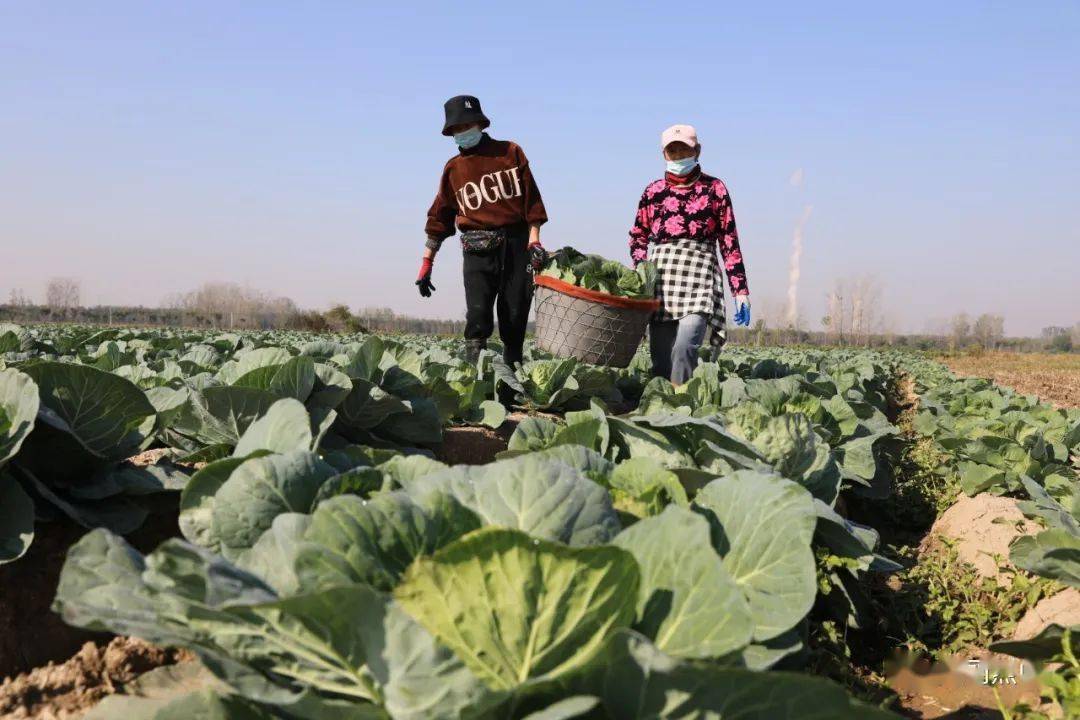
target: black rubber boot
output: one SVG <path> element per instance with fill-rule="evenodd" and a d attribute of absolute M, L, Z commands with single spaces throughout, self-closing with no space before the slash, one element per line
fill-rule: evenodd
<path fill-rule="evenodd" d="M 509 410 L 515 405 L 515 400 L 516 392 L 506 384 L 500 383 L 498 384 L 497 395 L 498 401 Z"/>
<path fill-rule="evenodd" d="M 471 364 L 475 364 L 478 362 L 481 351 L 485 349 L 487 344 L 486 340 L 467 340 L 465 342 L 465 360 Z"/>

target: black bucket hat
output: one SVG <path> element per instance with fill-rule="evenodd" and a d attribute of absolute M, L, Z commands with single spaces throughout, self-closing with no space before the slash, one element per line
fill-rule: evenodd
<path fill-rule="evenodd" d="M 445 116 L 445 121 L 442 134 L 446 136 L 450 135 L 449 128 L 455 125 L 464 124 L 480 123 L 481 129 L 486 129 L 490 124 L 490 120 L 484 115 L 479 101 L 475 96 L 465 95 L 459 95 L 450 99 L 444 104 Z"/>

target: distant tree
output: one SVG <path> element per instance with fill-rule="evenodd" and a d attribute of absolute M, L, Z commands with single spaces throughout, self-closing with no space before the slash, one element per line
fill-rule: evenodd
<path fill-rule="evenodd" d="M 1048 347 L 1050 351 L 1067 353 L 1072 351 L 1074 347 L 1073 339 L 1070 333 L 1062 333 L 1054 336 L 1050 341 Z"/>
<path fill-rule="evenodd" d="M 231 283 L 215 282 L 204 284 L 193 291 L 167 297 L 164 302 L 166 306 L 183 312 L 188 321 L 196 325 L 235 328 L 262 328 L 283 327 L 299 310 L 290 298 L 272 296 L 264 292 Z"/>
<path fill-rule="evenodd" d="M 841 279 L 834 280 L 832 289 L 828 292 L 826 297 L 828 314 L 826 316 L 828 320 L 827 336 L 830 342 L 842 344 L 844 340 L 845 330 L 845 308 L 846 284 Z"/>
<path fill-rule="evenodd" d="M 971 331 L 971 325 L 969 317 L 966 313 L 959 313 L 950 320 L 950 348 L 954 351 L 965 346 Z"/>
<path fill-rule="evenodd" d="M 972 331 L 976 341 L 985 349 L 989 350 L 994 349 L 1004 336 L 1004 320 L 1002 316 L 990 314 L 981 314 L 975 322 Z"/>
<path fill-rule="evenodd" d="M 765 336 L 767 329 L 767 324 L 764 318 L 759 318 L 754 323 L 753 330 L 756 344 L 760 346 L 764 344 Z"/>
<path fill-rule="evenodd" d="M 20 288 L 12 288 L 9 294 L 9 305 L 16 307 L 27 307 L 31 305 L 29 300 Z"/>
<path fill-rule="evenodd" d="M 874 276 L 865 276 L 853 282 L 851 291 L 852 315 L 851 329 L 858 342 L 864 345 L 869 345 L 871 336 L 879 327 L 882 294 L 881 285 Z"/>
<path fill-rule="evenodd" d="M 896 344 L 899 333 L 896 328 L 896 319 L 891 315 L 883 315 L 879 322 L 879 332 L 884 343 L 889 346 Z"/>
<path fill-rule="evenodd" d="M 826 294 L 826 305 L 827 313 L 822 319 L 827 341 L 832 343 L 843 344 L 847 342 L 869 345 L 873 334 L 880 332 L 883 315 L 881 306 L 882 302 L 882 286 L 876 277 L 868 275 L 859 277 L 834 279 L 832 287 Z"/>
<path fill-rule="evenodd" d="M 1065 327 L 1057 326 L 1048 326 L 1041 329 L 1040 335 L 1043 339 L 1048 341 L 1060 335 L 1070 334 L 1070 329 Z"/>
<path fill-rule="evenodd" d="M 54 277 L 47 282 L 46 289 L 46 304 L 54 314 L 66 317 L 72 314 L 75 309 L 80 306 L 81 286 L 79 280 L 69 277 Z"/>
<path fill-rule="evenodd" d="M 338 304 L 329 309 L 324 315 L 328 325 L 332 331 L 336 332 L 351 333 L 359 332 L 361 323 L 351 312 L 347 305 L 342 304 Z"/>
<path fill-rule="evenodd" d="M 287 325 L 290 329 L 302 330 L 314 332 L 330 332 L 331 328 L 323 313 L 316 311 L 299 311 L 289 318 Z"/>

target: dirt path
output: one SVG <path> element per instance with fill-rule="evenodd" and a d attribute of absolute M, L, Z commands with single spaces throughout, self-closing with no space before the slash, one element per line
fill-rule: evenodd
<path fill-rule="evenodd" d="M 1042 400 L 1058 407 L 1071 408 L 1080 407 L 1080 354 L 1056 354 L 990 352 L 981 354 L 939 358 L 957 375 L 989 378 L 999 385 L 1012 388 L 1021 393 L 1036 395 Z"/>
<path fill-rule="evenodd" d="M 190 661 L 193 657 L 185 650 L 162 649 L 133 638 L 117 637 L 105 644 L 88 642 L 70 659 L 60 664 L 49 664 L 5 681 L 0 686 L 0 717 L 11 720 L 35 718 L 42 720 L 65 720 L 79 717 L 104 697 L 118 692 L 141 675 L 155 668 Z"/>
<path fill-rule="evenodd" d="M 934 628 L 938 623 L 953 624 L 973 615 L 967 603 L 982 603 L 979 594 L 965 595 L 965 588 L 951 587 L 945 574 L 970 572 L 959 565 L 941 564 L 944 542 L 956 551 L 954 562 L 975 569 L 970 583 L 976 586 L 980 578 L 989 578 L 1007 588 L 1014 569 L 1001 559 L 1011 541 L 1025 529 L 1023 515 L 1015 508 L 1015 501 L 984 494 L 971 498 L 961 495 L 957 502 L 941 515 L 919 545 L 915 563 L 920 568 L 937 568 L 928 575 L 896 576 L 897 606 L 923 619 L 912 626 L 917 639 L 924 640 L 939 659 L 935 662 L 917 652 L 918 661 L 889 673 L 888 684 L 898 695 L 901 714 L 912 719 L 1000 720 L 999 705 L 1008 708 L 1020 702 L 1038 707 L 1040 691 L 1033 667 L 1014 658 L 990 653 L 983 646 L 990 643 L 969 641 L 954 654 L 936 655 L 945 649 Z M 1003 639 L 1012 633 L 1008 615 L 997 606 L 986 606 L 984 634 L 1005 633 Z M 910 607 L 911 600 L 932 594 L 938 594 L 933 604 Z M 994 673 L 1003 678 L 1015 678 L 996 685 L 985 682 Z M 945 597 L 952 599 L 946 606 L 955 617 L 944 617 L 941 603 Z M 1028 634 L 1041 618 L 1033 615 L 1024 631 Z M 924 623 L 928 632 L 925 637 L 918 630 Z M 1046 612 L 1061 612 L 1048 606 Z"/>
<path fill-rule="evenodd" d="M 905 376 L 891 389 L 888 416 L 902 430 L 911 443 L 895 458 L 896 484 L 893 497 L 882 503 L 855 502 L 856 519 L 880 530 L 883 541 L 906 567 L 927 568 L 941 563 L 932 555 L 946 540 L 958 548 L 958 562 L 970 563 L 990 577 L 997 576 L 997 557 L 1007 554 L 1008 543 L 1019 532 L 1023 519 L 1011 501 L 990 496 L 973 499 L 955 495 L 956 488 L 934 472 L 939 461 L 933 448 L 916 437 L 911 423 L 919 404 L 911 379 Z M 979 674 L 989 667 L 1009 669 L 1017 664 L 1013 659 L 990 656 L 984 649 L 966 648 L 961 655 L 935 663 L 923 655 L 941 650 L 942 638 L 936 637 L 935 624 L 945 621 L 937 610 L 932 614 L 926 605 L 931 589 L 925 583 L 934 581 L 935 573 L 905 572 L 890 576 L 874 594 L 885 624 L 880 629 L 889 639 L 862 637 L 860 641 L 878 645 L 879 658 L 865 669 L 878 676 L 897 695 L 897 711 L 904 717 L 915 719 L 994 720 L 1001 718 L 993 687 L 982 684 Z M 1006 708 L 1021 700 L 1038 702 L 1038 684 L 1031 682 L 997 690 Z M 895 666 L 893 653 L 907 646 L 913 654 Z M 1009 524 L 994 523 L 999 516 L 1015 521 Z M 966 602 L 958 594 L 956 603 Z"/>

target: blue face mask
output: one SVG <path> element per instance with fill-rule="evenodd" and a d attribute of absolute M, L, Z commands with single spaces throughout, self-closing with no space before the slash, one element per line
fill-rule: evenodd
<path fill-rule="evenodd" d="M 698 164 L 698 159 L 692 156 L 681 160 L 668 160 L 666 163 L 667 171 L 675 175 L 682 176 L 689 174 Z"/>
<path fill-rule="evenodd" d="M 477 127 L 473 127 L 468 130 L 453 135 L 453 139 L 460 149 L 469 149 L 477 145 L 480 141 L 482 137 L 482 131 Z"/>

